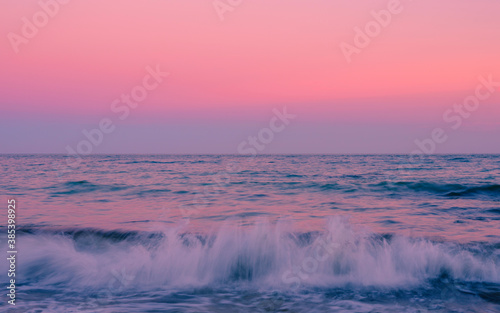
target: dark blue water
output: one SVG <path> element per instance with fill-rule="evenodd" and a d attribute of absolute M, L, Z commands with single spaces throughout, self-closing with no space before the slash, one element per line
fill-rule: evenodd
<path fill-rule="evenodd" d="M 106 155 L 86 157 L 77 166 L 67 166 L 65 156 L 0 155 L 2 179 L 0 183 L 5 211 L 9 197 L 16 198 L 18 210 L 18 234 L 17 303 L 15 312 L 500 312 L 500 155 L 456 155 L 430 156 L 418 161 L 394 155 L 330 156 L 260 156 L 253 158 L 238 156 L 126 156 Z M 7 263 L 3 258 L 0 271 L 7 281 Z M 4 296 L 1 310 L 8 310 Z M 6 248 L 6 237 L 2 236 L 0 243 Z"/>

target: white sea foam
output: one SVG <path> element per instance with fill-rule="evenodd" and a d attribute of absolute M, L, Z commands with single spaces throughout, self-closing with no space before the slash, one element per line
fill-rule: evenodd
<path fill-rule="evenodd" d="M 79 236 L 50 233 L 25 234 L 19 240 L 19 279 L 34 285 L 61 286 L 96 289 L 108 288 L 122 290 L 133 288 L 141 290 L 187 287 L 218 286 L 230 284 L 251 285 L 261 288 L 295 289 L 309 286 L 316 287 L 366 286 L 404 288 L 419 285 L 440 277 L 460 281 L 500 283 L 500 261 L 498 249 L 479 245 L 466 247 L 458 244 L 433 242 L 429 240 L 399 236 L 382 236 L 354 228 L 346 219 L 337 217 L 328 220 L 323 232 L 313 233 L 299 233 L 293 231 L 293 226 L 285 222 L 273 224 L 263 222 L 247 228 L 223 227 L 210 234 L 186 233 L 182 227 L 165 229 L 161 236 L 142 236 L 111 238 L 90 231 Z"/>

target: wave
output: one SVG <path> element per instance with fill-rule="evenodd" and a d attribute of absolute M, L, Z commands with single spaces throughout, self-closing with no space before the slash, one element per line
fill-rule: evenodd
<path fill-rule="evenodd" d="M 362 176 L 358 176 L 352 175 L 352 181 L 345 183 L 341 183 L 333 181 L 315 182 L 290 181 L 275 183 L 285 190 L 301 190 L 310 188 L 317 191 L 330 193 L 333 192 L 349 193 L 358 192 L 367 192 L 376 194 L 380 192 L 389 192 L 393 195 L 400 195 L 412 193 L 423 193 L 445 197 L 474 197 L 478 196 L 492 198 L 498 198 L 500 195 L 500 184 L 467 185 L 452 183 L 441 183 L 426 181 L 390 181 L 384 180 L 376 183 L 361 181 Z M 259 183 L 266 186 L 270 183 Z"/>
<path fill-rule="evenodd" d="M 335 192 L 348 193 L 368 191 L 372 192 L 389 191 L 391 195 L 406 194 L 409 192 L 433 194 L 439 196 L 453 198 L 462 197 L 466 198 L 475 197 L 497 198 L 500 197 L 500 184 L 465 185 L 461 184 L 438 183 L 426 181 L 381 181 L 377 183 L 369 183 L 353 182 L 346 184 L 330 181 L 316 182 L 287 181 L 289 182 L 275 182 L 276 186 L 281 189 L 286 191 L 295 190 L 312 189 L 321 192 Z M 132 189 L 136 187 L 124 184 L 99 184 L 85 180 L 80 181 L 69 181 L 55 185 L 44 187 L 52 197 L 98 192 L 115 192 Z M 139 196 L 156 195 L 172 192 L 177 193 L 188 193 L 188 191 L 175 191 L 154 185 L 154 187 L 144 186 L 137 190 L 132 190 L 130 194 Z M 229 185 L 246 184 L 246 181 L 231 181 Z M 258 182 L 253 185 L 259 185 L 266 186 L 274 183 L 264 182 Z"/>
<path fill-rule="evenodd" d="M 496 184 L 490 184 L 492 185 L 487 185 L 471 187 L 464 189 L 466 190 L 460 191 L 454 191 L 447 194 L 447 196 L 456 197 L 471 195 L 477 194 L 481 194 L 494 195 L 499 196 L 500 194 L 500 185 Z"/>
<path fill-rule="evenodd" d="M 48 193 L 52 196 L 71 195 L 76 194 L 96 192 L 112 192 L 124 190 L 131 187 L 123 184 L 113 184 L 109 185 L 92 183 L 86 180 L 81 181 L 69 181 L 59 184 L 47 187 L 47 189 L 54 189 L 58 190 Z"/>
<path fill-rule="evenodd" d="M 122 288 L 142 288 L 146 290 L 186 287 L 212 287 L 242 284 L 286 290 L 294 290 L 298 288 L 332 288 L 352 286 L 390 288 L 409 288 L 421 286 L 445 278 L 451 281 L 463 283 L 500 284 L 500 245 L 478 243 L 466 245 L 447 242 L 435 242 L 421 238 L 414 238 L 392 235 L 380 235 L 353 227 L 345 218 L 337 217 L 328 220 L 322 232 L 294 232 L 289 222 L 259 223 L 249 228 L 238 228 L 227 226 L 210 233 L 186 232 L 181 225 L 156 232 L 107 231 L 94 229 L 50 230 L 27 229 L 20 235 L 19 244 L 23 249 L 18 260 L 20 280 L 34 286 L 58 286 L 66 288 L 83 288 L 87 290 L 97 290 L 117 284 Z"/>
<path fill-rule="evenodd" d="M 449 197 L 454 197 L 478 195 L 500 196 L 500 185 L 496 184 L 489 184 L 473 186 L 468 186 L 460 184 L 444 184 L 422 181 L 417 182 L 405 181 L 393 182 L 383 181 L 379 183 L 371 186 L 382 187 L 386 189 L 394 191 L 402 191 L 409 190 L 419 192 L 426 192 Z"/>
<path fill-rule="evenodd" d="M 145 160 L 143 161 L 129 161 L 122 163 L 125 164 L 172 164 L 181 163 L 181 161 L 159 161 L 149 160 Z"/>

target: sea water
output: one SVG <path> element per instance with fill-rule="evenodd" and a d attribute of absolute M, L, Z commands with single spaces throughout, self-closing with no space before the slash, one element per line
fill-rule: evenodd
<path fill-rule="evenodd" d="M 15 199 L 17 216 L 16 306 L 8 305 L 6 293 L 1 297 L 2 311 L 23 312 L 500 312 L 500 155 L 436 155 L 416 159 L 403 155 L 265 155 L 250 157 L 233 155 L 99 155 L 84 157 L 80 160 L 61 155 L 2 155 L 0 159 L 2 200 L 6 217 L 8 199 Z M 3 257 L 0 266 L 0 276 L 7 283 L 8 261 Z M 0 244 L 7 252 L 7 237 L 2 235 Z M 5 217 L 1 230 L 5 235 L 7 223 Z"/>

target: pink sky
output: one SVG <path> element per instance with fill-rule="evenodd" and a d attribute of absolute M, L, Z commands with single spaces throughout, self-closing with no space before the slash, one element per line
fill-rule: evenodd
<path fill-rule="evenodd" d="M 31 18 L 42 9 L 37 1 L 3 1 L 0 22 L 2 32 L 0 66 L 0 129 L 2 133 L 0 152 L 47 152 L 64 153 L 66 145 L 75 145 L 82 137 L 82 129 L 95 127 L 103 116 L 115 118 L 117 129 L 94 152 L 211 153 L 235 153 L 239 143 L 266 126 L 273 114 L 271 109 L 286 107 L 299 117 L 285 130 L 263 152 L 290 153 L 406 153 L 414 150 L 414 139 L 427 137 L 434 127 L 449 128 L 442 116 L 445 111 L 474 92 L 480 75 L 500 82 L 500 2 L 488 0 L 465 1 L 461 0 L 400 0 L 401 13 L 392 15 L 391 22 L 348 63 L 339 46 L 343 42 L 353 44 L 355 26 L 361 28 L 374 19 L 370 12 L 386 9 L 390 1 L 262 0 L 244 0 L 220 19 L 211 1 L 186 1 L 72 0 L 60 6 L 58 11 L 38 33 L 25 44 L 19 44 L 17 54 L 8 38 L 9 33 L 22 35 L 23 17 Z M 450 132 L 450 140 L 440 146 L 437 152 L 499 152 L 500 120 L 500 89 L 493 93 L 456 131 Z M 158 65 L 170 74 L 126 120 L 118 120 L 110 108 L 111 102 L 140 83 L 146 73 L 145 67 Z"/>

